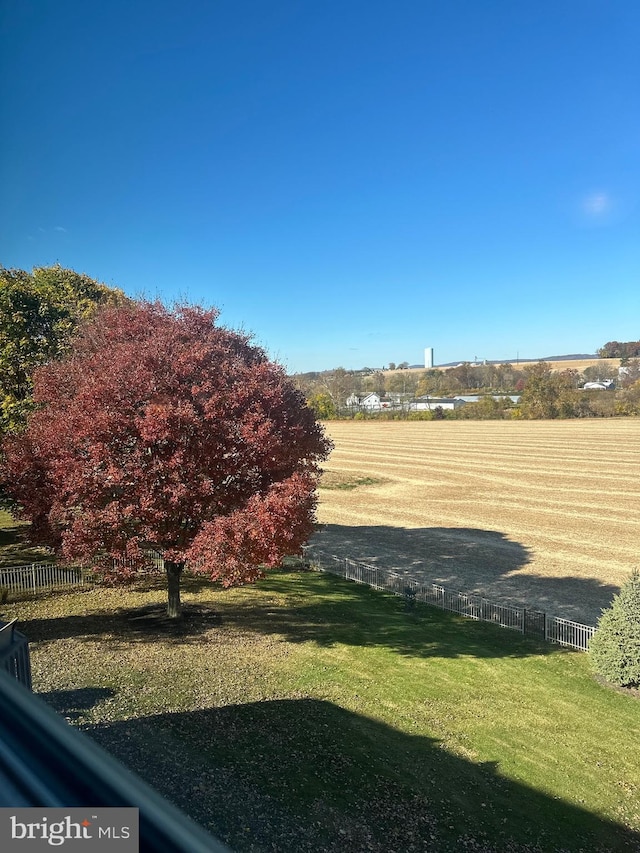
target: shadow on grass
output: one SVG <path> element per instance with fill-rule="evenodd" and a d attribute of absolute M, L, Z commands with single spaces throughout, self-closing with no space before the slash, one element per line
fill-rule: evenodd
<path fill-rule="evenodd" d="M 131 644 L 157 643 L 161 641 L 179 644 L 199 644 L 208 631 L 220 627 L 221 619 L 218 610 L 211 606 L 192 603 L 184 607 L 184 617 L 180 620 L 169 619 L 166 615 L 166 605 L 154 603 L 147 606 L 81 615 L 59 616 L 43 619 L 19 620 L 19 630 L 31 642 L 46 642 L 70 638 L 81 640 L 101 638 L 109 641 L 111 648 L 115 649 Z"/>
<path fill-rule="evenodd" d="M 3 512 L 4 522 L 0 528 L 0 569 L 20 565 L 28 565 L 35 562 L 52 562 L 52 555 L 49 550 L 32 542 L 29 537 L 30 531 L 30 525 L 12 520 L 7 521 L 7 514 Z"/>
<path fill-rule="evenodd" d="M 116 692 L 110 688 L 90 687 L 75 689 L 50 691 L 38 695 L 45 701 L 57 712 L 62 715 L 68 720 L 77 720 L 85 715 L 87 711 L 105 700 L 114 696 Z"/>
<path fill-rule="evenodd" d="M 107 638 L 112 649 L 138 643 L 166 643 L 198 644 L 213 640 L 227 632 L 279 636 L 292 643 L 312 642 L 325 647 L 341 644 L 354 646 L 387 648 L 399 654 L 424 658 L 470 656 L 485 658 L 522 657 L 549 653 L 553 647 L 523 636 L 518 632 L 471 620 L 419 603 L 409 610 L 404 599 L 326 574 L 311 572 L 293 572 L 283 569 L 272 572 L 254 588 L 246 587 L 238 597 L 217 589 L 215 600 L 185 604 L 183 620 L 167 620 L 164 606 L 157 603 L 130 609 L 20 621 L 19 629 L 30 642 L 46 642 L 69 638 L 82 639 Z"/>
<path fill-rule="evenodd" d="M 486 851 L 597 851 L 640 850 L 640 836 L 583 809 L 502 777 L 494 764 L 475 764 L 445 752 L 434 739 L 409 735 L 321 700 L 302 699 L 273 701 L 91 725 L 85 731 L 194 818 L 239 851 L 336 851 Z"/>
<path fill-rule="evenodd" d="M 509 539 L 497 531 L 467 528 L 406 528 L 390 526 L 351 526 L 325 524 L 311 541 L 319 550 L 422 579 L 468 593 L 476 593 L 502 604 L 512 604 L 545 611 L 550 614 L 594 625 L 603 609 L 609 606 L 619 587 L 592 579 L 573 576 L 554 577 L 523 573 L 522 569 L 531 562 L 531 554 L 525 546 Z"/>
<path fill-rule="evenodd" d="M 367 647 L 383 647 L 400 654 L 424 658 L 471 656 L 483 658 L 523 657 L 549 653 L 558 648 L 522 635 L 518 632 L 466 618 L 417 602 L 409 609 L 403 598 L 327 574 L 320 573 L 294 574 L 282 570 L 271 573 L 259 584 L 262 591 L 288 594 L 287 606 L 277 607 L 260 597 L 224 604 L 220 609 L 223 625 L 263 634 L 281 635 L 289 642 L 300 643 L 313 642 L 325 648 L 339 644 Z"/>

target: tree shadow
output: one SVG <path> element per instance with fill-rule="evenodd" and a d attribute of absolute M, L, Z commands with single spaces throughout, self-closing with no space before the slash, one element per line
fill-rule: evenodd
<path fill-rule="evenodd" d="M 31 525 L 14 520 L 11 525 L 6 525 L 0 528 L 0 569 L 20 565 L 28 565 L 35 562 L 51 562 L 52 556 L 50 549 L 33 542 L 30 538 Z"/>
<path fill-rule="evenodd" d="M 220 626 L 221 620 L 219 610 L 208 604 L 189 603 L 184 606 L 184 617 L 180 620 L 171 620 L 166 615 L 166 605 L 154 603 L 130 609 L 122 608 L 114 611 L 91 613 L 84 615 L 59 616 L 43 619 L 39 618 L 20 620 L 19 629 L 27 638 L 30 643 L 47 642 L 70 638 L 79 639 L 108 639 L 111 648 L 115 650 L 133 644 L 165 642 L 171 644 L 199 644 L 208 632 Z"/>
<path fill-rule="evenodd" d="M 96 724 L 83 727 L 89 735 L 191 816 L 240 853 L 320 851 L 385 851 L 502 851 L 540 853 L 551 851 L 640 851 L 640 835 L 574 805 L 503 777 L 495 763 L 474 763 L 445 751 L 435 739 L 407 734 L 322 700 L 288 699 Z"/>
<path fill-rule="evenodd" d="M 226 597 L 224 591 L 218 590 L 215 600 L 185 604 L 184 618 L 177 622 L 166 618 L 164 605 L 155 604 L 130 609 L 20 621 L 19 630 L 32 643 L 43 643 L 70 638 L 81 640 L 105 639 L 114 651 L 138 644 L 186 644 L 219 643 L 226 632 L 280 636 L 293 643 L 312 642 L 325 648 L 340 644 L 373 648 L 387 648 L 398 654 L 422 658 L 472 656 L 483 658 L 523 657 L 551 653 L 550 645 L 513 631 L 468 619 L 419 603 L 409 609 L 404 598 L 379 592 L 367 586 L 339 579 L 329 574 L 282 569 L 273 571 L 257 584 L 262 596 L 247 588 L 246 595 Z"/>
<path fill-rule="evenodd" d="M 400 574 L 442 585 L 451 589 L 480 595 L 497 603 L 537 610 L 594 626 L 603 610 L 609 606 L 619 587 L 593 579 L 573 576 L 553 577 L 525 573 L 521 571 L 531 560 L 531 554 L 526 547 L 497 531 L 467 528 L 406 528 L 390 526 L 369 526 L 323 525 L 311 542 L 318 550 L 371 565 L 384 567 Z"/>
<path fill-rule="evenodd" d="M 311 573 L 300 576 L 282 570 L 272 572 L 259 584 L 263 591 L 282 592 L 282 579 L 285 575 L 288 599 L 285 605 L 279 607 L 261 598 L 248 598 L 244 601 L 233 600 L 221 605 L 220 614 L 224 626 L 257 633 L 281 635 L 290 643 L 312 642 L 322 647 L 330 647 L 340 644 L 371 648 L 384 647 L 402 655 L 424 658 L 473 656 L 481 658 L 516 658 L 550 653 L 554 649 L 549 644 L 526 637 L 518 632 L 487 623 L 459 617 L 451 613 L 417 602 L 414 606 L 403 597 L 382 593 L 365 585 L 339 579 L 329 574 Z"/>
<path fill-rule="evenodd" d="M 69 721 L 74 721 L 84 717 L 87 711 L 99 704 L 99 703 L 116 695 L 115 691 L 111 688 L 93 687 L 84 687 L 67 690 L 58 690 L 40 693 L 39 697 L 45 701 L 58 713 L 63 716 Z"/>

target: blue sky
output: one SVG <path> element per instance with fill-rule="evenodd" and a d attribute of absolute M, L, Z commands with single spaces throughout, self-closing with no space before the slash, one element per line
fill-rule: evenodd
<path fill-rule="evenodd" d="M 83 0 L 3 0 L 0 4 L 0 263 L 25 269 L 58 262 L 137 295 L 216 304 L 225 325 L 245 329 L 292 372 L 421 362 L 425 346 L 434 346 L 436 363 L 475 358 L 508 359 L 591 352 L 608 340 L 637 340 L 640 328 L 640 4 L 635 0 L 392 0 L 264 0 L 176 0 L 87 2 Z"/>

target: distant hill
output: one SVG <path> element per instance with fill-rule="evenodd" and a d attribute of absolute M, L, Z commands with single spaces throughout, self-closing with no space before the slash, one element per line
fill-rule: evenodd
<path fill-rule="evenodd" d="M 485 360 L 476 362 L 472 361 L 466 362 L 471 364 L 481 364 L 485 363 L 498 365 L 508 363 L 517 366 L 543 361 L 550 364 L 552 368 L 557 370 L 572 369 L 580 371 L 595 363 L 609 360 L 600 358 L 597 354 L 564 354 L 531 359 L 521 358 L 514 360 L 505 359 Z M 325 375 L 334 374 L 334 369 L 308 372 L 297 375 L 304 377 L 312 377 L 316 378 Z M 465 362 L 459 361 L 434 365 L 434 369 L 445 369 L 455 367 Z M 401 367 L 390 370 L 383 367 L 378 370 L 386 375 L 404 371 Z M 425 370 L 424 364 L 414 364 L 404 369 L 413 370 Z M 364 373 L 374 373 L 376 369 L 365 369 Z M 615 362 L 616 366 L 619 362 L 619 358 L 612 358 L 610 362 Z M 351 370 L 347 373 L 360 373 L 364 371 Z"/>
<path fill-rule="evenodd" d="M 530 359 L 520 358 L 516 360 L 505 359 L 497 360 L 486 360 L 487 364 L 500 364 L 509 363 L 513 364 L 534 363 L 542 361 L 549 362 L 572 361 L 584 361 L 599 360 L 597 354 L 569 354 L 567 355 L 557 355 Z M 438 367 L 454 367 L 463 362 L 457 361 L 447 363 L 436 365 Z M 412 368 L 420 368 L 424 369 L 424 365 L 412 365 Z M 470 360 L 469 363 L 475 363 Z M 483 359 L 481 363 L 485 363 Z"/>

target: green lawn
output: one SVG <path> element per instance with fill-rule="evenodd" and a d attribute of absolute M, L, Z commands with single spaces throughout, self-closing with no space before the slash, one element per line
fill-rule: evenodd
<path fill-rule="evenodd" d="M 280 570 L 255 586 L 223 591 L 201 580 L 187 579 L 184 593 L 187 615 L 183 625 L 169 628 L 158 616 L 165 594 L 161 580 L 130 588 L 61 594 L 2 606 L 2 618 L 17 617 L 31 644 L 35 692 L 238 851 L 584 850 L 640 850 L 640 704 L 636 698 L 602 687 L 591 677 L 587 655 L 532 642 L 515 633 L 422 606 L 408 612 L 402 600 L 328 575 Z"/>
<path fill-rule="evenodd" d="M 35 545 L 28 540 L 29 525 L 24 522 L 16 521 L 9 512 L 0 509 L 0 568 L 28 564 L 36 562 L 50 562 L 53 558 L 48 549 Z"/>

